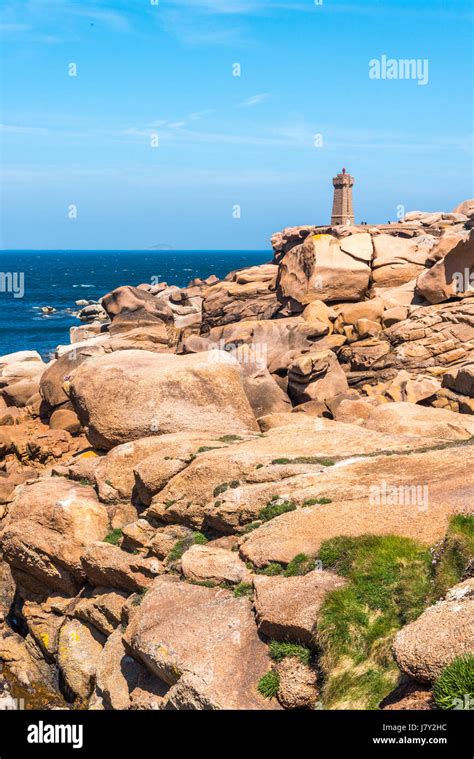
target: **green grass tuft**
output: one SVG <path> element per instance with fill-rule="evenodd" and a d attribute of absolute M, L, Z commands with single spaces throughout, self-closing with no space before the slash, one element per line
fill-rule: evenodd
<path fill-rule="evenodd" d="M 119 545 L 122 538 L 122 529 L 116 528 L 111 531 L 102 541 L 113 545 Z"/>
<path fill-rule="evenodd" d="M 285 657 L 296 657 L 304 664 L 308 664 L 311 653 L 309 649 L 305 646 L 289 642 L 281 642 L 272 640 L 269 645 L 269 652 L 271 658 L 278 662 L 282 661 Z"/>
<path fill-rule="evenodd" d="M 234 435 L 230 434 L 231 435 L 225 435 L 221 437 L 218 438 L 219 442 L 228 443 L 235 442 L 243 440 L 243 438 L 242 437 L 238 435 Z"/>
<path fill-rule="evenodd" d="M 438 707 L 445 710 L 460 709 L 474 710 L 474 654 L 467 654 L 456 658 L 448 665 L 443 670 L 434 685 L 433 692 L 434 699 Z"/>
<path fill-rule="evenodd" d="M 261 677 L 258 686 L 258 690 L 264 698 L 270 699 L 276 696 L 280 683 L 280 679 L 278 674 L 275 670 L 271 670 Z"/>
<path fill-rule="evenodd" d="M 288 458 L 278 458 L 271 461 L 272 465 L 277 465 L 316 464 L 324 466 L 333 466 L 336 462 L 332 459 L 326 457 L 304 456 L 300 456 L 292 459 Z"/>
<path fill-rule="evenodd" d="M 272 500 L 259 512 L 258 518 L 264 522 L 266 522 L 285 513 L 292 511 L 296 509 L 296 504 L 292 502 Z"/>
<path fill-rule="evenodd" d="M 240 583 L 233 588 L 233 595 L 238 598 L 241 597 L 253 597 L 253 585 L 250 583 Z"/>
<path fill-rule="evenodd" d="M 303 502 L 303 507 L 308 507 L 314 505 L 324 505 L 332 503 L 332 499 L 327 497 L 322 497 L 320 498 L 312 498 L 308 499 Z"/>
<path fill-rule="evenodd" d="M 305 575 L 314 570 L 316 565 L 315 560 L 303 553 L 296 556 L 290 561 L 285 570 L 284 573 L 286 577 L 299 576 Z"/>
<path fill-rule="evenodd" d="M 283 574 L 284 570 L 283 566 L 276 562 L 272 562 L 265 567 L 254 570 L 256 574 L 261 574 L 267 576 L 275 576 Z"/>
<path fill-rule="evenodd" d="M 440 558 L 435 568 L 433 591 L 433 600 L 437 600 L 445 595 L 449 588 L 461 581 L 466 573 L 474 557 L 474 515 L 456 515 L 451 518 L 442 549 Z"/>
<path fill-rule="evenodd" d="M 321 545 L 319 557 L 325 569 L 331 569 L 348 579 L 347 587 L 330 592 L 326 597 L 318 617 L 317 641 L 322 650 L 322 665 L 326 679 L 323 699 L 329 708 L 352 708 L 376 708 L 379 702 L 394 686 L 398 677 L 398 670 L 391 654 L 391 647 L 394 635 L 402 626 L 416 618 L 427 605 L 431 589 L 431 553 L 427 548 L 410 539 L 393 535 L 383 536 L 368 535 L 357 538 L 340 537 L 326 541 Z"/>
<path fill-rule="evenodd" d="M 175 562 L 179 560 L 188 548 L 195 544 L 202 545 L 206 544 L 208 540 L 205 535 L 199 532 L 194 532 L 188 537 L 181 540 L 177 541 L 169 553 L 166 559 L 167 563 Z"/>

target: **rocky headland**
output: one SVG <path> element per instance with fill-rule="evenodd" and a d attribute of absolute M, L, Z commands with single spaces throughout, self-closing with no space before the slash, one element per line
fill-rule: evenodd
<path fill-rule="evenodd" d="M 59 346 L 48 364 L 30 349 L 0 357 L 0 691 L 0 698 L 24 698 L 26 708 L 149 709 L 406 709 L 473 708 L 474 638 L 474 201 L 470 199 L 450 213 L 409 212 L 403 222 L 384 225 L 288 228 L 272 236 L 273 262 L 196 281 L 183 288 L 159 284 L 124 285 L 81 310 L 69 344 Z"/>

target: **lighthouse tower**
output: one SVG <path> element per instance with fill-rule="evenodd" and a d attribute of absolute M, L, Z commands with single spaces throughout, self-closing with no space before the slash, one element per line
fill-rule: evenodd
<path fill-rule="evenodd" d="M 354 224 L 354 215 L 352 201 L 352 187 L 354 184 L 354 178 L 349 174 L 347 174 L 344 167 L 341 173 L 337 174 L 333 179 L 334 191 L 334 195 L 331 222 L 331 226 Z"/>

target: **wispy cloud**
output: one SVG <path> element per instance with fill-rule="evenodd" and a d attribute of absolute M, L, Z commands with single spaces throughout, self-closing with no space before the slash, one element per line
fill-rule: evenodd
<path fill-rule="evenodd" d="M 266 100 L 270 97 L 269 93 L 261 93 L 263 94 L 258 94 L 250 97 L 246 99 L 239 104 L 239 107 L 253 107 L 260 104 Z"/>
<path fill-rule="evenodd" d="M 19 139 L 33 135 L 38 138 L 52 139 L 57 143 L 58 139 L 71 140 L 94 140 L 96 144 L 120 142 L 149 146 L 152 133 L 159 133 L 161 147 L 165 150 L 167 145 L 191 146 L 208 144 L 217 145 L 236 145 L 262 147 L 278 147 L 294 150 L 314 151 L 314 134 L 318 133 L 323 135 L 323 152 L 336 152 L 353 150 L 418 152 L 457 151 L 467 154 L 473 154 L 473 135 L 434 135 L 366 129 L 348 131 L 332 125 L 312 125 L 300 119 L 284 124 L 254 124 L 253 131 L 247 127 L 242 133 L 231 129 L 209 130 L 193 128 L 190 116 L 180 120 L 162 119 L 140 125 L 126 126 L 110 129 L 91 127 L 82 131 L 27 125 L 0 124 L 0 132 L 5 135 L 4 142 L 9 134 Z"/>

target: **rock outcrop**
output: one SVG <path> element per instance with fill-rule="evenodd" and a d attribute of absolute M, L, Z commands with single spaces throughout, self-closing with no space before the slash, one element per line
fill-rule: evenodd
<path fill-rule="evenodd" d="M 134 710 L 307 710 L 333 708 L 433 709 L 432 684 L 457 656 L 474 653 L 472 556 L 474 393 L 473 201 L 465 201 L 451 213 L 414 211 L 395 224 L 288 227 L 273 236 L 274 262 L 232 271 L 224 278 L 193 279 L 185 288 L 158 282 L 119 287 L 95 302 L 78 300 L 80 326 L 71 328 L 70 344 L 59 346 L 48 364 L 33 350 L 0 356 L 0 666 L 7 688 L 0 701 L 25 688 L 29 703 L 49 709 Z M 377 678 L 377 695 L 361 696 L 366 674 Z M 348 645 L 341 660 L 330 647 L 333 634 Z M 347 681 L 343 700 L 331 700 L 332 686 Z M 350 648 L 364 626 L 363 647 Z M 379 563 L 371 569 L 367 545 Z"/>

